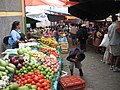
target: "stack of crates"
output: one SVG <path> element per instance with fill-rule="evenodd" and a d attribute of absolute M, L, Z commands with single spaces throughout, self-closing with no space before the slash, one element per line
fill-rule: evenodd
<path fill-rule="evenodd" d="M 68 53 L 68 49 L 69 47 L 68 42 L 60 42 L 60 45 L 62 50 L 62 54 L 67 54 Z"/>
<path fill-rule="evenodd" d="M 85 90 L 85 81 L 78 76 L 65 76 L 60 78 L 60 83 L 61 89 L 59 90 Z"/>

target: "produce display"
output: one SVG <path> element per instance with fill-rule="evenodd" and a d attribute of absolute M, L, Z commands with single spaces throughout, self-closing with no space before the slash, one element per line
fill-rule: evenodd
<path fill-rule="evenodd" d="M 4 88 L 9 84 L 9 80 L 12 75 L 13 71 L 14 73 L 16 69 L 15 65 L 14 65 L 10 63 L 9 64 L 7 60 L 0 59 L 0 90 L 3 88 Z"/>
<path fill-rule="evenodd" d="M 26 63 L 22 57 L 14 56 L 10 56 L 9 58 L 9 62 L 15 65 L 17 69 L 23 68 L 22 67 L 23 65 L 24 67 Z"/>
<path fill-rule="evenodd" d="M 52 58 L 48 56 L 46 56 L 43 62 L 44 62 L 43 65 L 47 67 L 50 67 L 54 73 L 58 72 L 59 68 L 59 64 L 58 61 L 53 58 Z"/>
<path fill-rule="evenodd" d="M 56 90 L 54 87 L 54 82 L 59 79 L 57 79 L 58 77 L 58 73 L 60 70 L 59 60 L 60 57 L 58 53 L 57 48 L 58 43 L 52 38 L 43 38 L 43 37 L 41 38 L 42 44 L 41 42 L 38 46 L 26 47 L 22 47 L 18 49 L 17 50 L 17 54 L 15 53 L 8 53 L 8 58 L 6 59 L 0 59 L 0 90 Z M 35 48 L 37 49 L 34 49 Z"/>
<path fill-rule="evenodd" d="M 41 42 L 45 44 L 54 48 L 56 48 L 58 46 L 58 42 L 53 38 L 50 37 L 48 38 L 41 37 Z"/>
<path fill-rule="evenodd" d="M 43 74 L 39 73 L 38 71 L 34 71 L 34 73 L 27 74 L 16 76 L 14 76 L 13 82 L 17 82 L 19 86 L 24 86 L 26 84 L 35 85 L 37 88 L 37 90 L 50 90 L 50 81 L 45 79 Z M 25 90 L 26 90 L 26 89 L 25 88 Z"/>
<path fill-rule="evenodd" d="M 27 84 L 23 86 L 20 86 L 16 83 L 14 83 L 4 89 L 5 90 L 36 90 L 36 86 L 34 85 Z"/>
<path fill-rule="evenodd" d="M 44 75 L 46 79 L 51 80 L 52 80 L 54 74 L 51 69 L 44 66 L 45 65 L 41 65 L 38 63 L 39 64 L 35 64 L 31 62 L 32 63 L 28 63 L 19 70 L 16 70 L 16 75 L 22 75 L 31 73 L 35 71 L 36 70 Z"/>

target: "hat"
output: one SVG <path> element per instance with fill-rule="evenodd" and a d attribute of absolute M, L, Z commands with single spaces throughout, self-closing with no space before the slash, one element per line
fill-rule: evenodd
<path fill-rule="evenodd" d="M 86 25 L 87 24 L 82 24 L 81 27 L 85 27 Z"/>

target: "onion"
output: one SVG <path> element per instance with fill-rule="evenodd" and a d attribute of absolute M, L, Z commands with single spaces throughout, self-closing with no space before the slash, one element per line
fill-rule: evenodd
<path fill-rule="evenodd" d="M 22 68 L 22 65 L 19 63 L 17 66 L 18 69 Z"/>
<path fill-rule="evenodd" d="M 24 62 L 22 64 L 24 67 L 26 63 Z"/>

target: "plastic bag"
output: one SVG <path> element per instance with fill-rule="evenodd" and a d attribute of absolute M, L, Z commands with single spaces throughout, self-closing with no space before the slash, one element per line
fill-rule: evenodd
<path fill-rule="evenodd" d="M 120 21 L 116 21 L 117 26 L 116 24 L 116 29 L 119 33 L 120 31 Z"/>
<path fill-rule="evenodd" d="M 104 47 L 108 47 L 109 45 L 109 39 L 108 34 L 105 34 L 103 39 L 100 45 L 98 46 Z"/>

